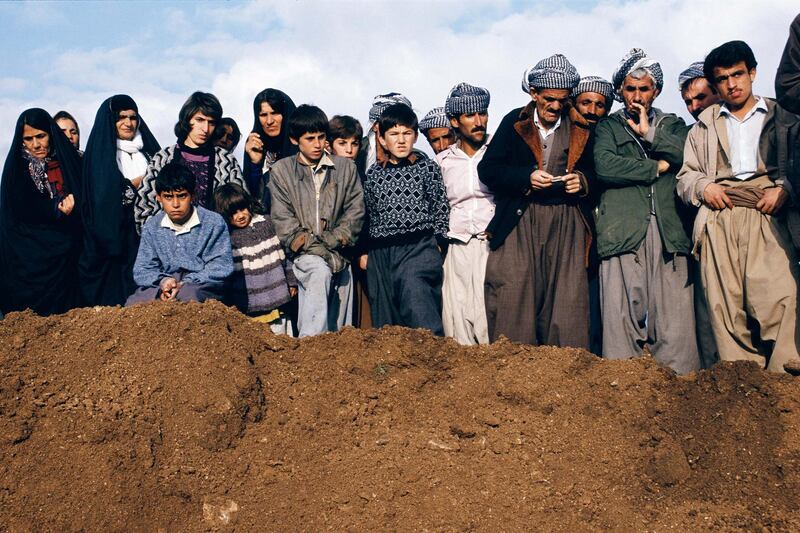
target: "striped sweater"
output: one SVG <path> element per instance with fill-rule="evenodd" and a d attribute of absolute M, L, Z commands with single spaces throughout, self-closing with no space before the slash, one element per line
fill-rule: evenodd
<path fill-rule="evenodd" d="M 248 314 L 261 314 L 275 309 L 291 300 L 288 287 L 298 285 L 292 270 L 292 264 L 285 256 L 280 242 L 275 232 L 272 222 L 268 216 L 255 215 L 247 228 L 231 228 L 231 237 L 234 265 L 234 273 L 231 277 L 231 298 L 236 307 Z"/>

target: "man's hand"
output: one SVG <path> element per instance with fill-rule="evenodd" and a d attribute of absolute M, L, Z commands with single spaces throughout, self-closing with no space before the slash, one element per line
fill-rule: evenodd
<path fill-rule="evenodd" d="M 578 193 L 582 190 L 583 186 L 580 177 L 577 173 L 572 173 L 563 176 L 563 181 L 565 185 L 565 192 L 569 194 L 573 194 Z"/>
<path fill-rule="evenodd" d="M 368 254 L 364 254 L 359 257 L 358 262 L 360 269 L 365 271 L 367 270 L 368 262 Z"/>
<path fill-rule="evenodd" d="M 649 119 L 645 107 L 637 103 L 631 103 L 631 107 L 639 114 L 639 120 L 638 124 L 631 119 L 626 119 L 629 126 L 639 137 L 644 138 L 649 131 Z"/>
<path fill-rule="evenodd" d="M 166 301 L 173 300 L 176 296 L 182 284 L 175 279 L 170 277 L 162 279 L 160 285 L 161 291 L 160 298 L 162 301 Z"/>
<path fill-rule="evenodd" d="M 764 214 L 771 215 L 778 211 L 784 204 L 788 196 L 785 190 L 781 187 L 773 187 L 765 190 L 764 196 L 759 201 L 756 205 L 757 210 Z"/>
<path fill-rule="evenodd" d="M 298 288 L 295 286 L 289 286 L 288 291 L 289 289 L 289 294 L 291 298 L 295 298 L 297 296 L 298 292 Z"/>
<path fill-rule="evenodd" d="M 552 180 L 553 176 L 542 170 L 538 169 L 531 173 L 530 177 L 531 181 L 531 186 L 533 190 L 540 190 L 548 188 L 552 186 Z"/>
<path fill-rule="evenodd" d="M 709 207 L 716 210 L 721 210 L 727 208 L 733 209 L 732 202 L 721 185 L 715 183 L 711 183 L 703 190 L 703 202 Z"/>
<path fill-rule="evenodd" d="M 59 203 L 57 207 L 59 211 L 66 215 L 70 215 L 73 209 L 74 209 L 75 203 L 73 194 L 69 194 L 63 199 Z"/>
<path fill-rule="evenodd" d="M 139 189 L 142 183 L 143 179 L 144 176 L 139 176 L 129 181 L 131 184 L 135 189 Z"/>
<path fill-rule="evenodd" d="M 290 245 L 291 250 L 296 253 L 306 244 L 308 237 L 306 233 L 302 233 L 296 237 Z"/>
<path fill-rule="evenodd" d="M 260 162 L 263 156 L 263 143 L 258 133 L 254 132 L 251 132 L 246 140 L 245 151 L 252 163 L 257 164 Z"/>
<path fill-rule="evenodd" d="M 657 172 L 659 176 L 663 174 L 668 171 L 670 166 L 668 162 L 665 160 L 658 160 Z"/>

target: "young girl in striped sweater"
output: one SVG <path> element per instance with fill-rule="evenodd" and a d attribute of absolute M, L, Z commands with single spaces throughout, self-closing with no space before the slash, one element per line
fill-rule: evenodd
<path fill-rule="evenodd" d="M 270 218 L 253 198 L 239 184 L 226 184 L 216 189 L 214 196 L 216 211 L 223 216 L 229 226 L 234 263 L 234 273 L 230 279 L 228 290 L 228 301 L 256 321 L 269 323 L 272 332 L 292 335 L 293 329 L 286 309 L 297 293 L 297 282 L 293 273 L 291 262 L 285 255 Z"/>

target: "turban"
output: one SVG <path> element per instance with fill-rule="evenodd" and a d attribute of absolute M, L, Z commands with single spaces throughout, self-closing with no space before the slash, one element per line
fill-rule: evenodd
<path fill-rule="evenodd" d="M 556 54 L 542 60 L 525 71 L 522 81 L 522 90 L 527 93 L 532 89 L 572 89 L 580 82 L 580 76 L 576 69 L 567 59 L 563 54 Z"/>
<path fill-rule="evenodd" d="M 619 65 L 612 75 L 612 80 L 615 90 L 619 90 L 625 78 L 632 72 L 639 69 L 643 69 L 647 71 L 654 80 L 656 87 L 659 91 L 663 88 L 663 74 L 660 64 L 656 61 L 648 57 L 642 49 L 632 48 L 622 59 Z M 618 101 L 622 101 L 622 97 L 617 94 L 615 96 Z"/>
<path fill-rule="evenodd" d="M 573 90 L 571 94 L 572 97 L 576 97 L 585 92 L 591 92 L 603 95 L 609 104 L 614 98 L 614 89 L 611 83 L 599 76 L 588 76 L 581 79 L 579 83 Z"/>
<path fill-rule="evenodd" d="M 433 128 L 449 128 L 450 124 L 447 118 L 443 107 L 436 107 L 428 112 L 419 123 L 419 129 L 424 132 L 425 132 Z"/>
<path fill-rule="evenodd" d="M 459 116 L 463 114 L 479 113 L 487 111 L 490 101 L 490 94 L 488 90 L 484 88 L 475 86 L 465 83 L 460 83 L 452 88 L 446 99 L 445 108 L 447 116 Z"/>
<path fill-rule="evenodd" d="M 394 92 L 390 92 L 390 93 L 378 95 L 374 97 L 368 116 L 369 120 L 374 121 L 379 120 L 384 110 L 390 106 L 399 103 L 406 104 L 410 109 L 412 106 L 410 100 L 402 94 Z"/>
<path fill-rule="evenodd" d="M 686 69 L 679 74 L 678 80 L 678 84 L 679 90 L 682 90 L 685 83 L 696 78 L 704 78 L 704 61 L 698 61 L 693 63 Z"/>

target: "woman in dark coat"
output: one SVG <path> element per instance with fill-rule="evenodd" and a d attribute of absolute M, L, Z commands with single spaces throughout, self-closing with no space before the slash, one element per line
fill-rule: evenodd
<path fill-rule="evenodd" d="M 84 245 L 79 264 L 80 282 L 84 305 L 122 305 L 136 288 L 132 275 L 132 267 L 137 255 L 139 240 L 133 216 L 134 200 L 149 161 L 161 148 L 138 112 L 138 106 L 132 98 L 126 95 L 115 95 L 105 100 L 98 110 L 84 155 L 82 178 L 82 215 L 84 226 Z"/>
<path fill-rule="evenodd" d="M 80 159 L 77 151 L 46 111 L 37 107 L 23 111 L 16 124 L 14 137 L 5 163 L 0 188 L 0 303 L 3 312 L 18 311 L 29 308 L 41 315 L 63 313 L 78 304 L 77 261 L 80 250 L 81 229 L 79 212 L 80 172 Z"/>
<path fill-rule="evenodd" d="M 269 88 L 259 93 L 253 101 L 254 123 L 252 131 L 248 137 L 245 145 L 244 170 L 245 179 L 249 190 L 255 197 L 261 199 L 268 213 L 271 205 L 268 186 L 270 168 L 277 160 L 297 153 L 297 147 L 290 142 L 288 131 L 288 125 L 289 119 L 296 107 L 291 98 L 280 90 Z"/>

